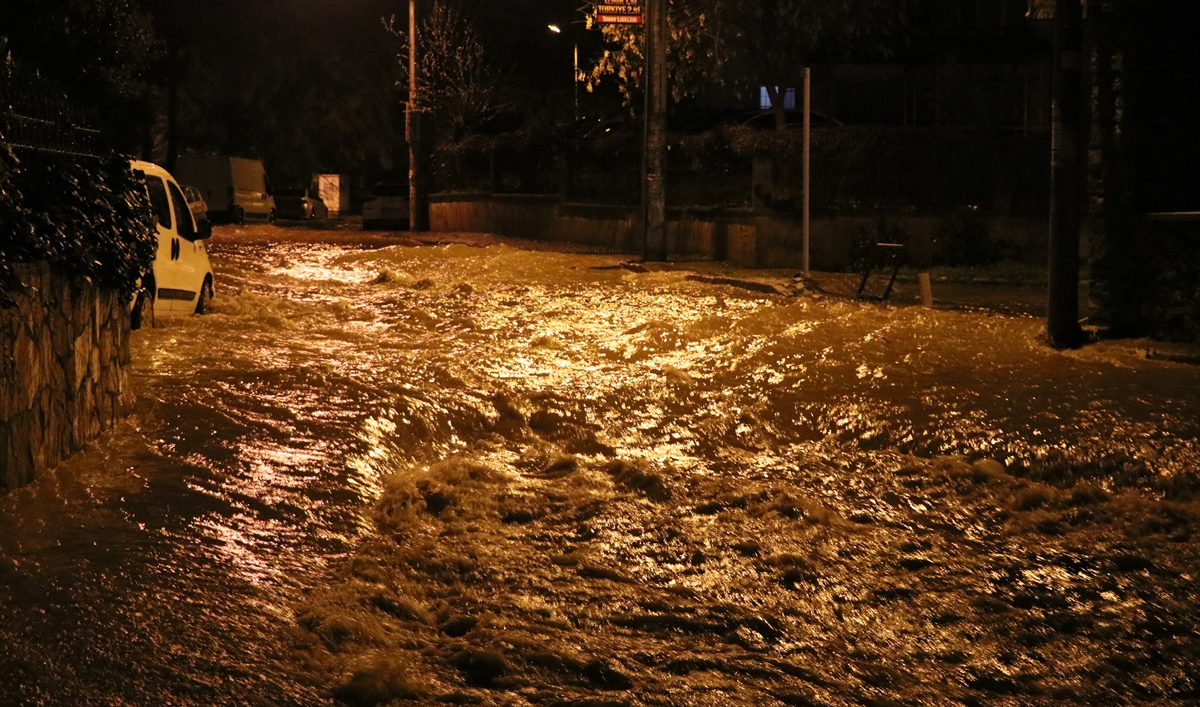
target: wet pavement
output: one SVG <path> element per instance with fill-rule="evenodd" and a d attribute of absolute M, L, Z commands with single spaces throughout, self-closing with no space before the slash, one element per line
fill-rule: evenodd
<path fill-rule="evenodd" d="M 349 235 L 262 227 L 219 229 L 211 245 L 218 283 L 213 315 L 171 321 L 134 337 L 136 415 L 112 435 L 33 486 L 0 499 L 0 641 L 12 647 L 0 660 L 0 697 L 16 704 L 374 704 L 717 705 L 1185 704 L 1200 697 L 1196 600 L 1200 367 L 1146 359 L 1144 342 L 1105 342 L 1073 353 L 1044 347 L 1041 320 L 963 303 L 941 309 L 856 302 L 826 291 L 787 292 L 786 276 L 705 266 L 638 271 L 616 255 L 530 251 L 494 243 L 416 245 L 406 236 L 375 235 L 365 248 Z M 781 295 L 713 277 L 776 284 Z"/>

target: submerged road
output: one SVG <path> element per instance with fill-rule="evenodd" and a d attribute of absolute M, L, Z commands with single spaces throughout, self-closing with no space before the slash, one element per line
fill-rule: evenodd
<path fill-rule="evenodd" d="M 1184 704 L 1200 695 L 1197 572 L 1200 368 L 1145 359 L 1131 342 L 1108 342 L 1072 353 L 1045 348 L 1038 318 L 869 304 L 818 296 L 781 296 L 691 280 L 682 272 L 630 272 L 614 257 L 460 245 L 363 247 L 342 233 L 305 232 L 304 243 L 264 226 L 220 229 L 211 244 L 218 288 L 212 315 L 167 321 L 134 335 L 136 411 L 121 427 L 35 484 L 0 501 L 0 704 L 222 705 L 435 703 L 490 704 Z"/>

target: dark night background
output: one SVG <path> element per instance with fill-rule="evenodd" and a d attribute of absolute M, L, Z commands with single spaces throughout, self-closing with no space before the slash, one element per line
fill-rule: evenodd
<path fill-rule="evenodd" d="M 185 148 L 265 157 L 278 181 L 304 182 L 314 170 L 359 174 L 406 170 L 402 103 L 407 87 L 398 85 L 401 40 L 385 31 L 381 19 L 395 15 L 398 28 L 407 28 L 407 3 L 382 0 L 356 0 L 334 3 L 317 0 L 260 0 L 248 2 L 221 1 L 203 4 L 147 3 L 162 36 L 179 49 L 181 58 L 180 141 Z M 482 39 L 489 61 L 503 77 L 508 102 L 533 106 L 535 96 L 570 92 L 571 44 L 547 30 L 547 23 L 568 24 L 575 0 L 515 0 L 502 3 L 469 1 L 461 4 L 463 12 Z"/>
<path fill-rule="evenodd" d="M 0 28 L 18 65 L 34 68 L 64 91 L 73 104 L 98 107 L 100 123 L 115 148 L 170 164 L 176 152 L 215 152 L 263 158 L 278 183 L 304 183 L 315 170 L 374 176 L 406 170 L 399 60 L 402 42 L 384 30 L 381 19 L 396 14 L 399 26 L 406 27 L 407 3 L 400 0 L 215 0 L 203 3 L 172 0 L 59 0 L 35 3 L 1 0 Z M 1191 48 L 1200 10 L 1190 0 L 1159 0 L 1138 4 L 1134 19 L 1120 29 L 1139 78 L 1137 104 L 1129 107 L 1136 147 L 1137 210 L 1195 210 L 1200 151 L 1194 138 L 1200 124 L 1192 104 L 1200 88 L 1200 71 Z M 598 32 L 583 30 L 580 0 L 458 0 L 457 4 L 485 47 L 487 60 L 500 78 L 496 97 L 506 112 L 503 129 L 537 131 L 571 122 L 572 43 L 580 41 L 582 66 L 588 67 L 603 48 Z M 993 40 L 975 32 L 958 33 L 950 50 L 921 31 L 918 18 L 900 45 L 909 47 L 888 61 L 966 61 Z M 585 109 L 599 115 L 619 110 L 605 98 L 587 94 Z M 557 36 L 546 29 L 551 22 L 567 30 Z M 926 56 L 935 45 L 943 57 Z"/>
<path fill-rule="evenodd" d="M 402 102 L 406 87 L 397 85 L 402 40 L 385 31 L 382 20 L 395 14 L 398 27 L 407 28 L 407 2 L 396 0 L 274 0 L 186 2 L 167 0 L 104 3 L 84 2 L 27 3 L 0 2 L 0 34 L 7 35 L 14 60 L 53 81 L 74 103 L 99 106 L 101 125 L 117 149 L 167 160 L 171 86 L 178 86 L 177 138 L 180 151 L 203 151 L 262 157 L 278 183 L 305 183 L 314 170 L 370 175 L 406 169 Z M 555 35 L 546 28 L 552 22 L 565 28 L 581 18 L 576 0 L 466 0 L 458 5 L 485 47 L 487 59 L 500 78 L 499 92 L 506 105 L 519 107 L 518 122 L 534 113 L 569 109 L 573 44 L 569 34 Z M 145 65 L 148 71 L 124 73 L 122 64 Z M 121 9 L 116 19 L 102 7 Z"/>

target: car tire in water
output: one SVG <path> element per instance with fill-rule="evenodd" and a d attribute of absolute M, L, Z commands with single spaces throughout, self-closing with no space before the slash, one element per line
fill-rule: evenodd
<path fill-rule="evenodd" d="M 245 211 L 239 206 L 234 205 L 230 210 L 230 222 L 239 225 L 243 224 L 245 220 Z"/>
<path fill-rule="evenodd" d="M 267 224 L 274 224 L 276 219 L 276 213 L 273 208 L 267 215 Z"/>
<path fill-rule="evenodd" d="M 195 310 L 195 314 L 202 315 L 210 311 L 213 294 L 212 284 L 210 280 L 206 279 L 200 291 Z"/>
<path fill-rule="evenodd" d="M 154 306 L 153 297 L 149 289 L 142 289 L 136 296 L 130 315 L 130 326 L 131 330 L 137 330 L 149 323 L 150 327 L 154 327 L 154 314 L 153 310 Z"/>

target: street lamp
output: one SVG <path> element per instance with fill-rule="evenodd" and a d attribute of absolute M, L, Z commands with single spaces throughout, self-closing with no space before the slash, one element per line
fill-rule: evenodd
<path fill-rule="evenodd" d="M 577 121 L 579 117 L 579 50 L 577 36 L 574 41 L 574 63 L 573 80 L 574 102 L 574 116 Z M 547 29 L 556 34 L 561 34 L 563 29 L 556 24 L 549 24 Z"/>

